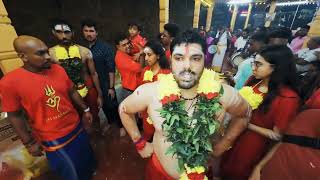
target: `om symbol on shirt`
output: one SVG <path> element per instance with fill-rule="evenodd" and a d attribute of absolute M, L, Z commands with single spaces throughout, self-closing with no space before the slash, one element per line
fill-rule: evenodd
<path fill-rule="evenodd" d="M 45 89 L 44 87 L 45 93 L 45 95 L 49 97 L 46 102 L 46 105 L 52 108 L 56 108 L 58 112 L 60 112 L 59 109 L 60 97 L 56 95 L 55 96 L 55 91 L 51 85 L 50 88 L 47 84 Z"/>

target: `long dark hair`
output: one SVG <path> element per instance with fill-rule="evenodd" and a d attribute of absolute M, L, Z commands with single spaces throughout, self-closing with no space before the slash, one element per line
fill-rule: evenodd
<path fill-rule="evenodd" d="M 271 46 L 268 46 L 261 50 L 258 54 L 264 58 L 268 62 L 273 65 L 273 71 L 270 77 L 268 88 L 268 92 L 259 108 L 261 110 L 264 112 L 268 111 L 271 104 L 275 97 L 280 95 L 279 91 L 281 86 L 286 86 L 295 91 L 298 92 L 298 88 L 299 80 L 295 64 L 294 64 L 292 51 L 288 47 L 284 45 L 275 45 Z M 260 81 L 260 80 L 253 78 L 247 84 L 251 86 L 254 85 Z"/>
<path fill-rule="evenodd" d="M 165 55 L 165 53 L 164 49 L 160 43 L 160 42 L 153 40 L 151 40 L 147 42 L 145 46 L 151 48 L 154 53 L 159 56 L 159 60 L 158 60 L 160 68 L 163 69 L 168 69 L 170 68 L 169 63 Z"/>

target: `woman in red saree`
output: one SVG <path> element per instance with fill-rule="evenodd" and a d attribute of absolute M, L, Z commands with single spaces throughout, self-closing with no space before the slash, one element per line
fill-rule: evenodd
<path fill-rule="evenodd" d="M 254 110 L 248 127 L 238 138 L 231 149 L 223 155 L 220 166 L 221 170 L 220 174 L 223 179 L 232 180 L 247 180 L 256 164 L 257 164 L 268 150 L 274 141 L 280 140 L 282 132 L 284 132 L 288 125 L 290 120 L 296 115 L 300 104 L 300 99 L 297 93 L 296 87 L 297 89 L 298 78 L 295 67 L 291 50 L 285 46 L 270 46 L 261 51 L 252 64 L 253 76 L 248 80 L 247 85 L 253 88 L 254 92 L 263 96 L 262 103 Z"/>
<path fill-rule="evenodd" d="M 162 74 L 168 74 L 171 72 L 168 61 L 166 57 L 165 52 L 163 48 L 159 42 L 155 41 L 148 41 L 144 49 L 145 59 L 147 65 L 143 70 L 142 72 L 141 83 L 142 84 L 153 82 L 158 80 L 158 76 Z M 143 111 L 141 115 L 143 119 L 143 127 L 144 131 L 143 135 L 144 139 L 148 141 L 149 140 L 151 139 L 154 133 L 154 128 L 151 122 L 153 121 L 148 121 L 148 116 L 147 111 Z"/>

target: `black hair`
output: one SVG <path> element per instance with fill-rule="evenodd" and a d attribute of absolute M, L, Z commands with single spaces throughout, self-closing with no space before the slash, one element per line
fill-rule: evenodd
<path fill-rule="evenodd" d="M 84 27 L 84 26 L 93 27 L 94 27 L 94 28 L 97 33 L 98 29 L 97 24 L 93 19 L 86 19 L 82 21 L 81 24 L 81 29 L 85 28 Z"/>
<path fill-rule="evenodd" d="M 243 30 L 244 33 L 245 31 L 248 35 L 250 32 L 251 31 L 247 28 Z"/>
<path fill-rule="evenodd" d="M 51 28 L 54 30 L 55 30 L 55 26 L 58 25 L 65 25 L 69 26 L 71 31 L 73 31 L 73 27 L 72 26 L 69 22 L 64 19 L 58 18 L 54 19 L 53 19 L 51 24 Z"/>
<path fill-rule="evenodd" d="M 149 47 L 155 54 L 159 56 L 159 62 L 158 60 L 161 69 L 168 69 L 170 68 L 169 63 L 166 57 L 164 48 L 162 47 L 161 43 L 155 40 L 151 40 L 146 43 L 145 47 Z"/>
<path fill-rule="evenodd" d="M 286 86 L 298 93 L 299 78 L 297 73 L 296 66 L 293 60 L 293 55 L 291 50 L 287 46 L 283 45 L 274 45 L 272 46 L 267 46 L 258 53 L 260 55 L 268 62 L 273 65 L 273 71 L 270 77 L 268 88 L 268 92 L 259 108 L 261 111 L 266 113 L 268 111 L 271 104 L 275 97 L 280 95 L 280 89 L 282 86 Z M 249 80 L 248 85 L 252 86 L 258 83 L 260 80 L 253 78 Z"/>
<path fill-rule="evenodd" d="M 305 25 L 300 28 L 302 28 L 308 30 L 310 29 L 310 26 L 309 25 Z"/>
<path fill-rule="evenodd" d="M 120 41 L 122 41 L 129 38 L 127 36 L 125 33 L 120 33 L 117 35 L 116 36 L 114 40 L 114 44 L 117 45 L 119 45 Z"/>
<path fill-rule="evenodd" d="M 250 39 L 255 41 L 264 43 L 265 45 L 268 41 L 268 36 L 266 32 L 259 31 L 259 32 L 254 33 L 250 38 Z"/>
<path fill-rule="evenodd" d="M 168 32 L 170 36 L 174 38 L 175 37 L 177 36 L 179 32 L 179 28 L 177 24 L 173 23 L 168 23 L 164 25 L 164 29 Z"/>
<path fill-rule="evenodd" d="M 280 38 L 290 40 L 292 38 L 292 34 L 291 30 L 285 27 L 280 27 L 278 28 L 277 28 L 273 30 L 271 30 L 271 31 L 268 36 L 269 36 L 269 40 L 271 38 Z"/>
<path fill-rule="evenodd" d="M 320 61 L 318 60 L 310 63 L 313 67 L 313 69 L 307 72 L 308 73 L 304 76 L 303 76 L 301 84 L 299 88 L 300 95 L 304 101 L 308 100 L 316 90 L 320 88 Z"/>
<path fill-rule="evenodd" d="M 200 34 L 196 32 L 191 30 L 188 30 L 184 32 L 176 37 L 175 37 L 170 46 L 171 55 L 173 51 L 175 47 L 175 46 L 179 45 L 183 43 L 194 43 L 198 44 L 202 47 L 202 51 L 205 55 L 207 47 L 206 42 L 200 35 Z"/>
<path fill-rule="evenodd" d="M 138 30 L 139 31 L 140 31 L 141 33 L 142 29 L 141 25 L 136 22 L 129 22 L 128 25 L 129 28 L 133 26 L 136 26 Z"/>

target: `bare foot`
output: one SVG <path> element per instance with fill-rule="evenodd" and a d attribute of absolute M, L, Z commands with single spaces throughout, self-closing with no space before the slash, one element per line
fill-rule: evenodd
<path fill-rule="evenodd" d="M 126 130 L 124 128 L 120 128 L 120 137 L 124 137 L 126 134 Z"/>

